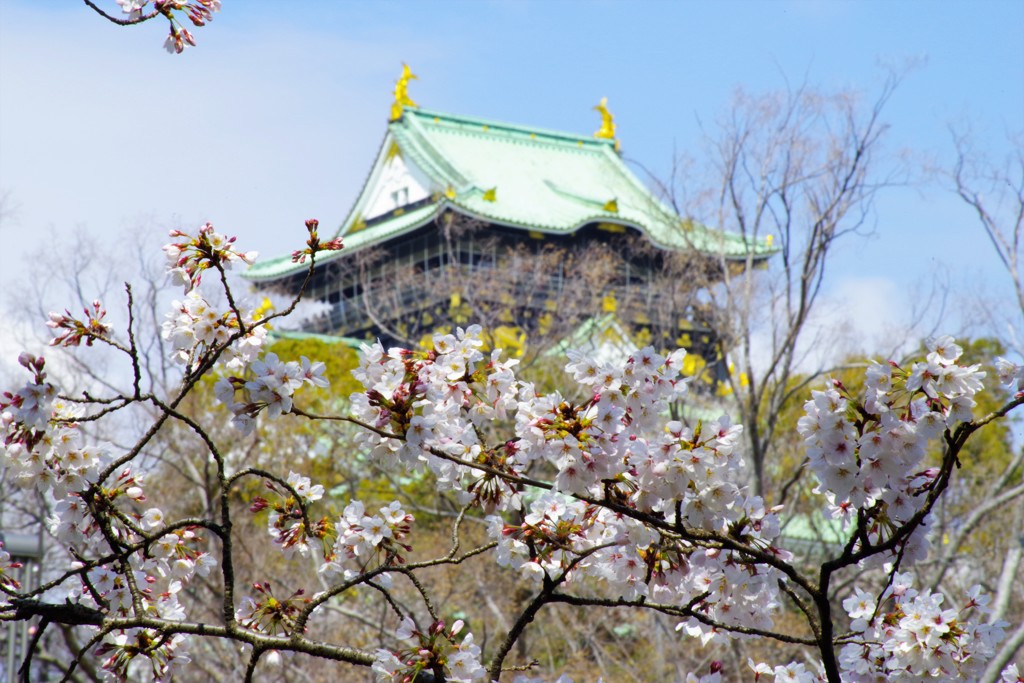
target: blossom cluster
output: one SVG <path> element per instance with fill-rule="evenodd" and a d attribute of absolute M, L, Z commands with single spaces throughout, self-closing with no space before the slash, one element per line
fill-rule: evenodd
<path fill-rule="evenodd" d="M 227 376 L 220 378 L 215 385 L 215 394 L 219 401 L 229 409 L 233 416 L 231 423 L 245 435 L 254 431 L 256 417 L 264 411 L 271 418 L 291 411 L 293 392 L 305 385 L 324 388 L 328 386 L 328 382 L 324 377 L 325 365 L 321 362 L 312 362 L 304 356 L 298 361 L 281 361 L 275 353 L 268 353 L 261 358 L 252 360 L 247 367 L 252 377 Z M 240 393 L 242 400 L 236 400 Z"/>
<path fill-rule="evenodd" d="M 332 549 L 320 569 L 320 573 L 330 578 L 344 577 L 347 581 L 359 573 L 344 567 L 345 559 L 354 560 L 362 571 L 369 568 L 371 560 L 376 559 L 380 565 L 401 564 L 405 562 L 402 552 L 411 552 L 412 546 L 403 541 L 410 533 L 414 517 L 402 509 L 399 501 L 394 501 L 379 510 L 379 515 L 370 516 L 366 514 L 365 507 L 361 501 L 356 500 L 347 505 L 336 525 L 337 536 Z M 380 577 L 383 582 L 388 583 L 387 574 Z"/>
<path fill-rule="evenodd" d="M 669 402 L 685 394 L 686 382 L 680 375 L 684 350 L 663 357 L 649 348 L 637 352 L 619 367 L 574 354 L 568 367 L 586 397 L 574 402 L 557 393 L 543 395 L 515 378 L 511 363 L 481 353 L 480 328 L 472 327 L 452 335 L 436 335 L 428 353 L 367 346 L 357 375 L 366 391 L 352 396 L 355 416 L 373 428 L 363 437 L 381 462 L 395 461 L 431 471 L 441 487 L 491 509 L 512 511 L 525 507 L 522 523 L 509 525 L 498 515 L 488 518 L 489 535 L 498 543 L 496 561 L 534 578 L 596 579 L 605 585 L 610 597 L 631 600 L 650 597 L 680 605 L 696 603 L 702 614 L 723 624 L 769 627 L 778 592 L 776 571 L 724 549 L 700 547 L 685 537 L 688 529 L 737 534 L 756 547 L 785 559 L 789 554 L 772 544 L 779 533 L 778 510 L 766 509 L 759 497 L 747 495 L 735 480 L 742 463 L 737 447 L 740 430 L 726 418 L 691 430 L 679 422 L 664 422 Z M 553 473 L 553 490 L 528 503 L 523 500 L 520 478 L 542 467 Z M 496 419 L 513 425 L 515 436 L 495 448 L 485 448 L 477 435 Z M 612 504 L 677 524 L 677 531 L 654 529 L 643 521 L 622 514 Z M 719 631 L 695 619 L 679 626 L 707 641 Z"/>
<path fill-rule="evenodd" d="M 166 17 L 170 23 L 170 33 L 164 44 L 165 49 L 172 54 L 180 54 L 186 46 L 195 46 L 196 42 L 190 31 L 184 27 L 175 12 L 182 12 L 194 26 L 201 27 L 212 20 L 212 14 L 220 9 L 222 0 L 153 0 L 154 12 L 148 16 L 143 14 L 144 9 L 150 4 L 150 0 L 115 0 L 127 16 L 129 22 L 142 21 L 160 14 Z"/>
<path fill-rule="evenodd" d="M 244 307 L 238 307 L 238 313 L 231 311 L 222 312 L 202 295 L 199 290 L 193 289 L 181 300 L 175 300 L 172 304 L 173 310 L 168 312 L 162 326 L 162 336 L 170 345 L 172 358 L 192 372 L 213 354 L 219 354 L 217 361 L 232 369 L 240 370 L 259 357 L 267 335 L 267 326 L 255 324 L 259 321 L 259 314 Z"/>
<path fill-rule="evenodd" d="M 80 415 L 81 409 L 58 397 L 58 387 L 48 381 L 43 358 L 24 353 L 19 358 L 20 364 L 32 373 L 32 379 L 16 392 L 5 392 L 0 400 L 0 432 L 4 440 L 3 463 L 19 482 L 34 486 L 41 492 L 55 491 L 59 500 L 73 496 L 86 489 L 109 458 L 103 449 L 88 445 L 73 420 Z M 115 487 L 106 493 L 112 497 L 127 487 Z M 131 477 L 129 468 L 125 480 Z"/>
<path fill-rule="evenodd" d="M 379 515 L 367 515 L 364 503 L 355 499 L 347 505 L 338 519 L 332 521 L 323 516 L 317 520 L 310 519 L 295 497 L 287 495 L 271 503 L 260 497 L 256 498 L 250 510 L 255 513 L 269 508 L 267 523 L 269 533 L 274 542 L 288 555 L 297 550 L 302 555 L 309 554 L 311 538 L 319 542 L 323 550 L 323 560 L 318 572 L 328 580 L 353 580 L 373 568 L 404 564 L 405 560 L 403 554 L 412 551 L 412 546 L 405 541 L 411 532 L 414 517 L 403 509 L 397 500 L 379 509 Z M 320 499 L 324 491 L 322 485 L 312 485 L 310 479 L 292 472 L 286 481 L 302 500 L 305 506 Z M 263 603 L 249 599 L 243 609 L 250 618 Z M 381 573 L 374 579 L 382 585 L 390 587 L 391 581 L 388 573 Z"/>
<path fill-rule="evenodd" d="M 896 573 L 890 585 L 878 598 L 858 588 L 842 604 L 852 620 L 851 629 L 863 636 L 844 646 L 839 654 L 845 680 L 851 683 L 874 682 L 882 675 L 891 680 L 919 680 L 930 678 L 970 680 L 979 677 L 1004 634 L 1005 622 L 975 624 L 966 617 L 987 614 L 988 599 L 976 585 L 968 592 L 960 606 L 944 608 L 945 596 L 941 593 L 913 589 L 911 574 Z"/>
<path fill-rule="evenodd" d="M 184 653 L 182 647 L 187 639 L 183 634 L 166 635 L 152 629 L 133 628 L 120 631 L 109 637 L 95 650 L 95 654 L 101 658 L 103 672 L 117 680 L 144 680 L 163 681 L 172 680 L 173 673 L 189 662 L 190 658 Z"/>
<path fill-rule="evenodd" d="M 651 599 L 661 604 L 697 604 L 702 615 L 724 625 L 768 628 L 772 625 L 771 612 L 778 602 L 777 575 L 769 569 L 744 562 L 730 552 L 703 549 L 653 530 L 640 522 L 598 506 L 571 499 L 562 494 L 547 492 L 534 501 L 520 524 L 508 524 L 496 515 L 488 518 L 488 534 L 499 542 L 494 560 L 501 566 L 511 567 L 530 579 L 555 579 L 564 574 L 570 582 L 590 577 L 603 584 L 610 597 L 626 600 Z M 681 623 L 678 628 L 707 642 L 719 633 L 695 618 Z"/>
<path fill-rule="evenodd" d="M 19 355 L 19 364 L 31 372 L 33 379 L 16 392 L 4 392 L 0 405 L 5 433 L 5 446 L 16 445 L 24 441 L 34 441 L 33 432 L 42 432 L 48 426 L 57 392 L 56 386 L 46 380 L 45 359 L 25 352 Z"/>
<path fill-rule="evenodd" d="M 50 344 L 54 346 L 61 345 L 66 347 L 77 346 L 84 340 L 87 346 L 91 346 L 95 340 L 106 338 L 111 331 L 110 325 L 103 320 L 107 313 L 98 300 L 83 309 L 85 316 L 84 321 L 77 320 L 67 309 L 63 314 L 50 312 L 47 324 L 49 328 L 62 331 L 51 340 Z"/>
<path fill-rule="evenodd" d="M 813 668 L 809 668 L 805 663 L 793 662 L 786 665 L 777 665 L 773 667 L 764 663 L 755 663 L 751 660 L 747 661 L 753 671 L 755 683 L 761 681 L 763 675 L 772 676 L 777 683 L 821 683 L 826 680 L 824 676 Z"/>
<path fill-rule="evenodd" d="M 3 542 L 0 540 L 0 589 L 18 590 L 21 586 L 19 581 L 8 573 L 12 570 L 16 570 L 22 567 L 21 563 L 12 560 L 10 554 L 4 549 Z"/>
<path fill-rule="evenodd" d="M 495 420 L 501 420 L 517 405 L 519 385 L 511 370 L 517 361 L 502 361 L 496 351 L 488 361 L 480 349 L 483 345 L 480 326 L 473 326 L 467 330 L 459 329 L 456 335 L 434 335 L 432 350 L 424 353 L 394 348 L 386 353 L 380 344 L 364 346 L 360 366 L 352 374 L 367 390 L 351 395 L 352 416 L 372 427 L 360 436 L 374 458 L 384 466 L 398 462 L 412 469 L 428 469 L 435 477 L 440 491 L 452 491 L 465 501 L 473 497 L 467 490 L 475 483 L 476 496 L 492 495 L 494 504 L 503 504 L 514 492 L 491 486 L 492 481 L 478 482 L 474 470 L 459 462 L 489 463 L 506 472 L 521 472 L 524 464 L 520 459 L 502 463 L 504 449 L 485 452 L 478 434 Z"/>
<path fill-rule="evenodd" d="M 162 326 L 162 337 L 171 345 L 171 357 L 192 372 L 212 359 L 234 370 L 240 370 L 258 358 L 266 339 L 267 329 L 265 324 L 260 324 L 262 313 L 232 300 L 229 310 L 222 310 L 198 290 L 203 273 L 212 268 L 224 271 L 239 262 L 251 264 L 257 256 L 255 252 L 240 253 L 234 249 L 234 238 L 216 232 L 210 223 L 202 225 L 195 236 L 176 230 L 169 231 L 171 236 L 180 239 L 163 247 L 168 263 L 168 273 L 176 284 L 184 284 L 185 298 L 175 301 Z"/>
<path fill-rule="evenodd" d="M 421 672 L 433 673 L 436 667 L 444 670 L 444 679 L 453 683 L 468 683 L 485 680 L 486 672 L 480 661 L 481 649 L 475 644 L 473 634 L 468 632 L 458 639 L 465 622 L 456 620 L 449 629 L 443 621 L 434 621 L 425 632 L 418 630 L 412 618 L 404 617 L 394 636 L 399 640 L 408 643 L 407 647 L 395 651 L 378 649 L 372 669 L 379 683 L 407 683 L 415 680 Z"/>
<path fill-rule="evenodd" d="M 924 495 L 940 472 L 936 469 L 920 468 L 929 441 L 956 424 L 971 420 L 976 394 L 986 373 L 977 365 L 963 366 L 956 363 L 963 351 L 949 336 L 930 340 L 928 357 L 905 370 L 894 363 L 873 365 L 867 370 L 864 395 L 857 399 L 838 380 L 828 389 L 812 392 L 812 399 L 805 404 L 806 415 L 799 420 L 798 430 L 806 442 L 809 466 L 819 481 L 817 492 L 825 494 L 832 515 L 847 521 L 859 510 L 869 511 L 872 520 L 867 535 L 874 544 L 885 539 L 887 532 L 912 519 L 926 499 Z M 904 557 L 913 561 L 927 553 L 927 520 L 910 538 L 903 549 Z M 887 558 L 876 556 L 875 563 Z"/>
<path fill-rule="evenodd" d="M 257 256 L 257 252 L 237 252 L 234 247 L 235 238 L 216 232 L 211 223 L 205 223 L 194 236 L 176 229 L 169 232 L 170 237 L 181 239 L 164 246 L 163 250 L 168 261 L 168 272 L 175 284 L 182 284 L 187 292 L 200 284 L 203 273 L 210 269 L 231 269 L 235 263 L 253 264 Z"/>
<path fill-rule="evenodd" d="M 203 548 L 204 542 L 193 527 L 166 527 L 160 508 L 140 509 L 146 499 L 143 477 L 135 473 L 130 462 L 118 466 L 108 450 L 88 444 L 78 421 L 83 410 L 59 397 L 58 389 L 47 381 L 44 359 L 22 354 L 22 365 L 33 374 L 32 380 L 16 393 L 6 393 L 1 404 L 0 434 L 4 444 L 0 466 L 14 473 L 16 480 L 35 489 L 41 497 L 52 502 L 52 513 L 46 521 L 50 534 L 76 557 L 69 574 L 76 583 L 69 586 L 65 599 L 112 616 L 155 615 L 168 620 L 182 620 L 186 615 L 178 594 L 195 575 L 206 575 L 216 563 Z M 148 671 L 158 680 L 187 659 L 184 636 L 164 636 L 147 629 L 128 629 L 109 632 L 95 652 L 102 657 L 104 670 L 115 679 L 122 680 Z M 112 549 L 133 546 L 146 550 L 128 555 L 124 564 L 105 561 Z"/>
<path fill-rule="evenodd" d="M 723 669 L 722 663 L 716 660 L 711 663 L 709 667 L 710 671 L 705 674 L 696 674 L 692 672 L 688 672 L 681 683 L 722 683 L 723 679 L 722 673 Z M 520 674 L 513 679 L 512 683 L 548 683 L 545 679 L 538 677 L 533 677 Z M 553 683 L 574 683 L 574 681 L 570 676 L 562 675 L 550 682 Z M 603 679 L 599 677 L 595 683 L 603 683 Z"/>
<path fill-rule="evenodd" d="M 289 495 L 273 503 L 258 497 L 251 508 L 254 513 L 269 508 L 268 530 L 274 542 L 287 554 L 297 550 L 303 555 L 309 554 L 311 536 L 322 544 L 324 557 L 318 571 L 328 580 L 360 581 L 368 570 L 405 562 L 401 554 L 413 548 L 402 540 L 410 534 L 413 516 L 405 512 L 396 500 L 381 509 L 379 515 L 367 516 L 363 502 L 355 500 L 347 505 L 340 518 L 333 522 L 323 518 L 310 523 L 295 497 Z M 301 607 L 309 601 L 301 588 L 286 599 L 275 598 L 268 582 L 253 584 L 259 596 L 245 596 L 236 612 L 236 619 L 247 628 L 272 634 L 290 632 Z M 287 482 L 307 506 L 323 496 L 323 486 L 313 485 L 307 477 L 291 473 Z M 378 585 L 390 588 L 391 582 L 388 573 L 380 573 L 374 577 Z"/>
<path fill-rule="evenodd" d="M 995 366 L 1000 382 L 1013 390 L 1017 396 L 1024 394 L 1024 366 L 1012 362 L 1004 358 L 1000 357 L 995 360 Z"/>
<path fill-rule="evenodd" d="M 309 237 L 307 241 L 307 247 L 302 250 L 296 250 L 292 255 L 292 261 L 296 263 L 304 263 L 307 257 L 312 257 L 316 254 L 322 251 L 336 251 L 343 248 L 342 239 L 338 238 L 324 242 L 320 240 L 318 232 L 319 221 L 315 219 L 309 219 L 305 223 Z"/>
<path fill-rule="evenodd" d="M 274 543 L 279 546 L 286 555 L 290 555 L 297 550 L 302 555 L 307 555 L 309 551 L 309 537 L 324 538 L 329 533 L 331 528 L 325 517 L 315 522 L 308 519 L 305 506 L 320 499 L 323 495 L 324 490 L 322 485 L 312 485 L 310 479 L 291 471 L 286 480 L 289 490 L 285 495 L 281 495 L 272 503 L 261 497 L 255 497 L 249 511 L 256 513 L 269 508 L 267 523 L 269 533 Z M 271 491 L 277 492 L 277 488 L 269 480 L 266 484 Z"/>
<path fill-rule="evenodd" d="M 321 543 L 323 550 L 323 561 L 318 571 L 330 581 L 340 577 L 350 581 L 375 565 L 386 566 L 405 563 L 402 553 L 411 551 L 412 547 L 403 540 L 410 535 L 414 517 L 403 509 L 397 500 L 379 509 L 379 515 L 367 515 L 364 503 L 353 499 L 345 508 L 340 517 L 333 521 L 325 517 L 315 520 L 309 517 L 308 506 L 322 498 L 324 490 L 322 485 L 313 485 L 308 477 L 291 472 L 286 480 L 290 491 L 271 502 L 261 497 L 254 498 L 250 511 L 255 512 L 269 510 L 267 522 L 268 531 L 273 541 L 287 556 L 296 550 L 302 555 L 309 555 L 311 538 Z M 377 577 L 381 583 L 390 584 L 389 575 L 383 574 Z M 269 481 L 267 487 L 274 491 L 279 490 Z"/>
<path fill-rule="evenodd" d="M 290 633 L 294 631 L 297 618 L 302 609 L 310 600 L 306 597 L 304 589 L 299 589 L 287 598 L 279 599 L 274 596 L 270 582 L 257 582 L 252 585 L 259 597 L 244 596 L 235 614 L 236 620 L 245 628 L 273 635 Z"/>

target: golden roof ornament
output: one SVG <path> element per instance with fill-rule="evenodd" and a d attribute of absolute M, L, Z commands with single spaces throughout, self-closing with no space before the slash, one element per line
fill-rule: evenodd
<path fill-rule="evenodd" d="M 405 63 L 403 63 L 403 70 L 401 75 L 396 82 L 394 90 L 394 101 L 391 107 L 390 121 L 395 121 L 401 118 L 404 107 L 419 107 L 408 95 L 408 85 L 411 80 L 418 80 L 418 77 L 412 73 L 410 67 Z"/>
<path fill-rule="evenodd" d="M 607 107 L 607 97 L 602 97 L 600 103 L 592 108 L 600 113 L 601 117 L 601 126 L 599 130 L 594 133 L 594 137 L 601 139 L 615 140 L 616 136 L 616 127 L 612 115 Z"/>

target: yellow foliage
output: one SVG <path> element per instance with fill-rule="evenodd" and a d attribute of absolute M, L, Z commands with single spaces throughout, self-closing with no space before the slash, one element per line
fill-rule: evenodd
<path fill-rule="evenodd" d="M 538 334 L 542 336 L 542 337 L 547 336 L 551 329 L 554 319 L 550 312 L 545 312 L 538 320 Z"/>
<path fill-rule="evenodd" d="M 525 351 L 527 342 L 526 333 L 518 327 L 502 325 L 497 327 L 486 336 L 489 337 L 490 344 L 486 344 L 486 348 L 491 349 L 498 348 L 503 349 L 509 357 L 518 358 L 522 357 Z"/>
<path fill-rule="evenodd" d="M 682 372 L 683 375 L 689 377 L 695 376 L 703 372 L 706 367 L 706 362 L 703 358 L 696 354 L 692 354 L 688 353 L 684 358 Z"/>
<path fill-rule="evenodd" d="M 652 341 L 652 334 L 648 328 L 642 328 L 633 335 L 635 344 L 639 347 L 649 346 Z"/>
<path fill-rule="evenodd" d="M 262 320 L 273 312 L 274 306 L 270 299 L 268 297 L 264 297 L 258 307 L 253 312 L 253 320 Z M 267 325 L 268 329 L 271 326 Z"/>

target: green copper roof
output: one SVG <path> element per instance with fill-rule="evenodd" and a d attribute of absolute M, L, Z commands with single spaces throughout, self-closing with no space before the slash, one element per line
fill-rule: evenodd
<path fill-rule="evenodd" d="M 396 212 L 385 220 L 366 229 L 344 236 L 344 249 L 336 252 L 328 252 L 318 257 L 317 264 L 350 254 L 364 247 L 372 245 L 417 228 L 431 221 L 437 213 L 439 208 L 437 204 L 431 203 L 412 210 Z M 266 260 L 259 260 L 242 275 L 246 278 L 255 281 L 266 281 L 308 270 L 309 263 L 295 264 L 290 255 Z"/>
<path fill-rule="evenodd" d="M 782 537 L 789 539 L 795 539 L 810 542 L 818 542 L 841 545 L 847 540 L 847 535 L 844 531 L 841 520 L 826 517 L 816 512 L 813 516 L 798 514 L 788 518 L 782 530 Z"/>
<path fill-rule="evenodd" d="M 657 199 L 623 163 L 611 141 L 406 107 L 401 118 L 390 123 L 376 163 L 364 190 L 338 233 L 344 240 L 345 249 L 321 259 L 332 259 L 384 241 L 430 222 L 437 214 L 449 209 L 487 222 L 549 234 L 570 234 L 587 224 L 607 223 L 636 228 L 661 249 L 722 254 L 727 258 L 766 257 L 775 251 L 767 242 L 747 243 L 740 237 L 683 220 Z M 362 214 L 372 180 L 396 149 L 408 166 L 414 167 L 428 179 L 430 196 L 423 204 L 363 222 Z M 300 271 L 303 267 L 284 257 L 256 263 L 245 275 L 251 280 L 266 281 Z"/>

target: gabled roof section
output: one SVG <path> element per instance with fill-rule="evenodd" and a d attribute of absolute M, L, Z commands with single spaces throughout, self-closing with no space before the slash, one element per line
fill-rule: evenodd
<path fill-rule="evenodd" d="M 447 209 L 495 224 L 550 234 L 571 234 L 587 224 L 608 223 L 635 228 L 661 249 L 721 254 L 731 259 L 765 258 L 775 251 L 768 242 L 747 243 L 740 237 L 683 220 L 654 196 L 620 159 L 613 141 L 406 107 L 399 119 L 392 121 L 362 192 L 339 231 L 346 249 L 323 258 L 332 259 L 381 243 L 426 224 Z M 382 182 L 395 183 L 394 167 L 400 163 L 415 190 L 410 204 L 376 216 L 367 216 L 366 211 L 379 212 Z M 303 269 L 284 257 L 255 264 L 245 275 L 253 281 L 268 281 Z"/>

